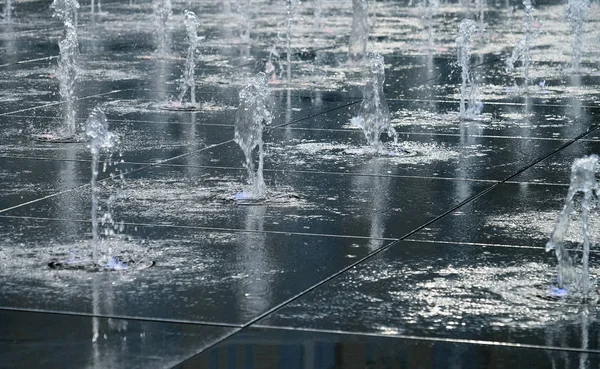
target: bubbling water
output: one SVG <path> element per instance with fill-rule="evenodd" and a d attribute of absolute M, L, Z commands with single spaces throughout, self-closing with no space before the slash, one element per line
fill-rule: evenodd
<path fill-rule="evenodd" d="M 198 47 L 198 43 L 202 38 L 197 35 L 199 24 L 195 15 L 193 12 L 187 10 L 184 12 L 185 18 L 184 22 L 187 35 L 188 47 L 187 55 L 184 69 L 179 88 L 180 91 L 179 96 L 179 101 L 181 104 L 188 90 L 190 91 L 190 102 L 192 105 L 196 105 L 195 90 L 195 79 L 196 57 Z"/>
<path fill-rule="evenodd" d="M 589 214 L 592 207 L 592 200 L 598 198 L 600 191 L 595 175 L 599 157 L 595 155 L 591 155 L 574 161 L 571 170 L 571 182 L 569 187 L 565 204 L 558 217 L 553 231 L 549 240 L 546 245 L 546 251 L 554 250 L 558 261 L 557 290 L 564 294 L 581 290 L 584 299 L 589 297 L 590 288 L 589 265 L 590 238 L 589 221 Z M 580 192 L 584 194 L 581 201 L 582 215 L 582 227 L 583 247 L 582 270 L 579 278 L 574 264 L 574 260 L 569 254 L 563 243 L 565 235 L 569 227 L 570 216 L 574 209 L 575 197 Z"/>
<path fill-rule="evenodd" d="M 474 119 L 480 114 L 483 107 L 482 102 L 478 100 L 477 85 L 470 67 L 471 49 L 471 38 L 478 28 L 476 23 L 472 20 L 468 19 L 463 19 L 459 26 L 459 34 L 456 40 L 457 48 L 457 62 L 461 69 L 461 75 L 462 81 L 460 89 L 460 105 L 459 116 L 463 119 Z"/>
<path fill-rule="evenodd" d="M 351 123 L 361 128 L 370 146 L 377 151 L 381 151 L 382 147 L 380 138 L 381 134 L 387 131 L 388 136 L 394 138 L 394 142 L 397 143 L 397 133 L 391 125 L 389 109 L 384 94 L 383 88 L 385 79 L 384 60 L 383 56 L 377 53 L 369 53 L 366 62 L 366 83 L 363 89 L 363 100 L 361 104 L 358 116 L 351 119 Z"/>
<path fill-rule="evenodd" d="M 236 196 L 236 200 L 260 200 L 266 198 L 266 186 L 264 182 L 263 171 L 264 158 L 263 139 L 263 134 L 264 126 L 272 123 L 272 115 L 268 107 L 268 101 L 269 95 L 267 75 L 261 71 L 252 80 L 239 94 L 240 103 L 236 113 L 235 124 L 234 140 L 241 148 L 245 156 L 245 166 L 248 172 L 248 182 L 251 186 L 249 191 L 245 191 Z M 258 165 L 256 169 L 253 157 L 254 150 L 258 150 Z"/>
<path fill-rule="evenodd" d="M 75 103 L 75 85 L 78 74 L 78 68 L 77 61 L 79 52 L 76 26 L 77 14 L 77 10 L 80 4 L 75 0 L 54 0 L 51 7 L 54 11 L 53 16 L 59 18 L 63 23 L 64 28 L 63 35 L 59 43 L 59 58 L 57 72 L 57 77 L 59 81 L 59 92 L 61 99 L 63 111 L 63 126 L 58 133 L 61 137 L 73 137 L 77 134 Z"/>
<path fill-rule="evenodd" d="M 364 58 L 367 48 L 367 44 L 369 36 L 368 13 L 368 4 L 367 0 L 353 0 L 353 17 L 351 31 L 349 41 L 349 47 L 348 56 L 351 61 L 357 61 Z"/>

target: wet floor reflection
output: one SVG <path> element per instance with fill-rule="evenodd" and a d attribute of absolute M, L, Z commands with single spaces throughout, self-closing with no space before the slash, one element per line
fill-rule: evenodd
<path fill-rule="evenodd" d="M 445 341 L 429 341 L 394 339 L 382 337 L 371 337 L 313 332 L 251 329 L 238 334 L 195 358 L 181 369 L 200 367 L 211 369 L 225 368 L 238 369 L 261 368 L 284 369 L 354 369 L 375 368 L 384 369 L 407 368 L 430 369 L 459 369 L 466 368 L 489 369 L 528 369 L 532 368 L 589 369 L 596 368 L 600 362 L 598 353 L 581 353 L 564 351 L 481 345 L 474 343 L 456 343 Z"/>
<path fill-rule="evenodd" d="M 391 203 L 390 198 L 393 194 L 391 193 L 392 177 L 386 171 L 389 167 L 385 158 L 379 158 L 375 157 L 368 161 L 360 172 L 362 175 L 354 176 L 352 184 L 354 193 L 364 193 L 365 198 L 361 199 L 366 212 L 369 214 L 370 222 L 368 250 L 372 252 L 382 247 L 387 241 L 383 240 L 386 233 L 386 228 L 391 210 Z"/>
<path fill-rule="evenodd" d="M 267 311 L 272 304 L 272 298 L 271 294 L 274 282 L 271 277 L 277 274 L 278 266 L 273 259 L 269 257 L 266 241 L 267 235 L 263 233 L 265 218 L 267 207 L 263 205 L 247 205 L 246 209 L 245 230 L 250 231 L 241 233 L 238 236 L 241 246 L 240 253 L 238 259 L 240 266 L 240 274 L 235 277 L 240 279 L 239 287 L 237 293 L 237 300 L 242 315 L 250 315 Z"/>

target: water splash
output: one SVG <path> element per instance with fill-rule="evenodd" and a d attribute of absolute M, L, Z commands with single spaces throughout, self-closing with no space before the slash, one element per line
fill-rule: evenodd
<path fill-rule="evenodd" d="M 522 65 L 524 81 L 524 88 L 526 91 L 531 83 L 529 74 L 530 70 L 531 62 L 530 50 L 532 41 L 532 25 L 533 21 L 532 8 L 532 0 L 523 0 L 524 10 L 525 13 L 523 22 L 524 24 L 524 36 L 517 44 L 513 50 L 511 57 L 506 60 L 506 69 L 508 73 L 515 69 L 515 64 L 518 60 L 522 60 Z"/>
<path fill-rule="evenodd" d="M 471 38 L 478 28 L 476 23 L 472 20 L 468 19 L 463 19 L 459 26 L 459 34 L 456 40 L 457 48 L 457 62 L 461 69 L 461 75 L 462 81 L 460 91 L 460 105 L 459 116 L 463 119 L 473 119 L 478 116 L 481 112 L 483 105 L 478 99 L 477 85 L 470 66 L 471 50 Z"/>
<path fill-rule="evenodd" d="M 116 136 L 109 132 L 107 117 L 101 108 L 97 106 L 92 111 L 85 125 L 85 132 L 88 146 L 92 155 L 92 164 L 91 169 L 92 175 L 91 180 L 92 202 L 91 212 L 92 224 L 92 253 L 93 263 L 99 265 L 99 258 L 100 236 L 98 228 L 99 224 L 98 216 L 99 210 L 99 190 L 97 180 L 99 172 L 99 163 L 101 152 L 110 152 L 116 143 Z M 107 211 L 102 218 L 103 223 L 107 223 L 115 224 L 109 211 Z M 109 201 L 109 209 L 113 199 L 112 197 Z"/>
<path fill-rule="evenodd" d="M 283 69 L 281 61 L 281 56 L 278 47 L 279 41 L 270 48 L 268 57 L 265 68 L 265 72 L 268 77 L 270 83 L 277 84 L 280 82 L 281 72 L 282 74 Z M 277 40 L 280 41 L 280 35 L 278 32 L 277 36 Z"/>
<path fill-rule="evenodd" d="M 567 19 L 573 35 L 572 48 L 572 67 L 574 71 L 579 71 L 580 67 L 582 49 L 583 31 L 583 27 L 586 15 L 588 11 L 590 4 L 589 0 L 569 0 L 567 4 Z"/>
<path fill-rule="evenodd" d="M 203 37 L 199 37 L 198 34 L 199 23 L 194 13 L 185 9 L 185 16 L 184 23 L 187 35 L 188 47 L 187 55 L 184 69 L 179 88 L 180 91 L 178 100 L 181 104 L 188 90 L 190 91 L 190 103 L 194 105 L 196 104 L 195 91 L 195 79 L 196 55 L 199 41 L 203 39 Z"/>
<path fill-rule="evenodd" d="M 351 119 L 352 124 L 358 126 L 362 129 L 369 144 L 373 148 L 380 153 L 382 146 L 380 139 L 381 134 L 386 131 L 389 137 L 393 137 L 396 144 L 397 142 L 397 133 L 391 125 L 389 109 L 385 98 L 383 89 L 385 80 L 384 57 L 377 53 L 369 53 L 366 62 L 366 83 L 363 89 L 363 100 L 361 104 L 358 116 Z"/>
<path fill-rule="evenodd" d="M 369 36 L 368 13 L 368 4 L 367 0 L 353 0 L 353 17 L 351 31 L 349 41 L 349 47 L 348 56 L 351 61 L 357 61 L 363 59 L 365 55 Z"/>
<path fill-rule="evenodd" d="M 546 245 L 546 251 L 554 250 L 558 261 L 558 274 L 557 278 L 558 290 L 566 289 L 568 291 L 573 288 L 576 290 L 580 288 L 584 298 L 588 297 L 590 288 L 589 267 L 590 236 L 589 223 L 589 213 L 592 207 L 592 199 L 597 199 L 600 191 L 595 175 L 599 157 L 595 155 L 591 155 L 575 160 L 571 168 L 571 182 L 569 187 L 565 204 L 558 217 L 553 231 L 549 240 Z M 569 254 L 563 243 L 565 235 L 569 227 L 570 216 L 574 209 L 575 196 L 580 192 L 584 194 L 581 201 L 582 213 L 582 225 L 583 247 L 582 270 L 581 277 L 577 279 L 577 274 L 573 259 Z"/>
<path fill-rule="evenodd" d="M 74 89 L 78 74 L 78 68 L 77 61 L 79 52 L 76 26 L 77 16 L 77 10 L 79 7 L 77 0 L 54 0 L 51 7 L 54 11 L 53 17 L 59 18 L 63 23 L 63 35 L 59 43 L 59 56 L 57 72 L 56 74 L 59 81 L 59 93 L 61 98 L 63 113 L 63 126 L 58 133 L 60 137 L 73 137 L 77 134 L 75 103 L 75 93 Z"/>
<path fill-rule="evenodd" d="M 244 194 L 245 199 L 264 199 L 266 192 L 266 186 L 264 182 L 263 173 L 264 154 L 263 145 L 263 132 L 264 126 L 272 123 L 272 115 L 268 108 L 268 100 L 269 94 L 267 77 L 265 73 L 259 72 L 252 80 L 239 94 L 240 103 L 236 114 L 234 140 L 241 148 L 245 156 L 245 163 L 248 173 L 248 182 L 252 188 Z M 255 169 L 253 154 L 257 148 L 258 152 L 258 167 Z"/>
<path fill-rule="evenodd" d="M 168 23 L 172 15 L 172 5 L 171 0 L 153 0 L 153 14 L 155 26 L 156 28 L 155 33 L 157 45 L 157 53 L 159 58 L 165 59 L 168 53 L 169 46 L 168 37 Z"/>

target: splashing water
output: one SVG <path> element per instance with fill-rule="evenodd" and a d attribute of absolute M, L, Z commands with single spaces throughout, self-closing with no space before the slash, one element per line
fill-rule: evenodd
<path fill-rule="evenodd" d="M 477 99 L 477 86 L 474 79 L 470 64 L 471 52 L 471 37 L 478 30 L 477 25 L 473 20 L 467 19 L 463 19 L 459 26 L 459 35 L 456 40 L 457 48 L 457 62 L 461 69 L 461 75 L 462 81 L 460 91 L 460 105 L 459 116 L 463 119 L 473 119 L 479 115 L 483 107 L 483 103 Z"/>
<path fill-rule="evenodd" d="M 513 50 L 511 57 L 506 60 L 506 68 L 507 72 L 513 71 L 515 68 L 515 64 L 518 60 L 522 61 L 523 74 L 524 80 L 524 89 L 527 90 L 531 82 L 529 74 L 531 62 L 530 51 L 532 39 L 532 25 L 533 21 L 532 8 L 532 4 L 531 0 L 523 0 L 525 14 L 523 24 L 524 22 L 524 29 L 525 35 L 517 44 Z"/>
<path fill-rule="evenodd" d="M 558 217 L 553 231 L 549 240 L 546 245 L 546 251 L 554 250 L 558 261 L 558 290 L 569 291 L 570 288 L 581 289 L 584 298 L 588 297 L 590 288 L 589 267 L 590 236 L 589 225 L 589 213 L 592 206 L 592 199 L 599 195 L 600 191 L 595 175 L 599 157 L 595 155 L 585 157 L 575 160 L 571 169 L 571 182 L 569 187 L 565 204 Z M 578 280 L 573 258 L 569 254 L 563 243 L 565 235 L 569 226 L 570 216 L 574 209 L 575 196 L 580 192 L 584 195 L 581 201 L 582 213 L 582 225 L 583 247 L 582 270 L 581 276 Z"/>
<path fill-rule="evenodd" d="M 85 125 L 85 132 L 87 140 L 92 156 L 92 164 L 91 168 L 92 174 L 91 182 L 92 200 L 91 214 L 92 220 L 92 253 L 93 263 L 99 265 L 99 251 L 100 241 L 98 228 L 99 224 L 98 218 L 99 206 L 99 191 L 97 182 L 97 178 L 99 173 L 99 161 L 101 152 L 110 152 L 116 143 L 116 138 L 108 129 L 108 122 L 105 114 L 100 107 L 96 106 L 92 111 Z M 103 223 L 107 222 L 114 223 L 108 210 L 102 218 Z M 113 202 L 109 199 L 109 204 Z"/>
<path fill-rule="evenodd" d="M 384 57 L 377 53 L 369 53 L 366 62 L 366 83 L 363 89 L 363 100 L 360 107 L 359 116 L 351 119 L 352 124 L 361 127 L 370 146 L 380 153 L 381 145 L 380 137 L 383 132 L 387 131 L 388 136 L 394 138 L 394 142 L 397 143 L 397 133 L 391 125 L 389 109 L 384 94 L 383 88 L 385 79 L 384 62 Z"/>
<path fill-rule="evenodd" d="M 199 41 L 204 38 L 197 35 L 199 24 L 195 15 L 192 11 L 184 10 L 185 18 L 184 22 L 187 35 L 188 47 L 187 55 L 183 74 L 179 88 L 180 91 L 179 96 L 179 101 L 181 104 L 188 90 L 190 91 L 190 102 L 193 106 L 196 104 L 195 91 L 195 78 L 196 56 Z"/>
<path fill-rule="evenodd" d="M 589 0 L 569 0 L 567 4 L 567 19 L 573 35 L 572 50 L 572 67 L 574 71 L 579 71 L 580 67 L 583 35 L 583 28 L 585 17 L 590 5 Z"/>
<path fill-rule="evenodd" d="M 278 50 L 278 46 L 277 43 L 271 47 L 265 68 L 265 72 L 268 77 L 270 83 L 275 83 L 273 84 L 279 83 L 280 76 L 283 69 L 281 61 L 281 56 Z M 280 36 L 278 32 L 277 39 L 279 40 Z"/>
<path fill-rule="evenodd" d="M 240 101 L 238 109 L 236 114 L 234 140 L 241 148 L 245 156 L 245 165 L 248 171 L 248 182 L 251 186 L 250 190 L 243 193 L 244 199 L 264 199 L 266 194 L 266 186 L 264 182 L 263 173 L 264 154 L 263 147 L 263 133 L 264 125 L 269 125 L 272 121 L 272 115 L 268 108 L 267 103 L 269 95 L 267 77 L 265 73 L 260 72 L 252 79 L 251 83 L 242 90 L 239 95 Z M 253 153 L 258 147 L 258 166 L 256 170 L 253 157 Z"/>
<path fill-rule="evenodd" d="M 159 58 L 164 59 L 167 55 L 169 46 L 168 39 L 168 22 L 172 15 L 172 5 L 171 0 L 153 0 L 153 16 L 156 29 L 155 32 L 157 44 L 157 53 Z"/>
<path fill-rule="evenodd" d="M 77 58 L 79 52 L 76 26 L 77 12 L 80 4 L 75 0 L 54 0 L 51 7 L 54 11 L 53 17 L 59 18 L 63 23 L 64 29 L 63 36 L 59 42 L 59 56 L 57 72 L 57 77 L 59 81 L 59 92 L 61 99 L 63 111 L 63 127 L 59 130 L 59 135 L 65 137 L 73 137 L 77 134 L 75 103 L 75 94 L 74 89 L 78 74 Z"/>
<path fill-rule="evenodd" d="M 349 47 L 348 56 L 351 61 L 357 61 L 363 59 L 365 55 L 369 36 L 368 13 L 368 4 L 367 0 L 353 0 L 353 18 L 351 31 L 349 41 Z"/>

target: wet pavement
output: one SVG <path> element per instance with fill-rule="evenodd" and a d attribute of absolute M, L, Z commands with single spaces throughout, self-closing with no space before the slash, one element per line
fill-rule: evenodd
<path fill-rule="evenodd" d="M 556 257 L 543 249 L 567 194 L 571 163 L 578 157 L 600 152 L 600 87 L 600 8 L 595 2 L 588 11 L 580 72 L 571 70 L 571 38 L 563 4 L 551 1 L 534 6 L 531 86 L 524 92 L 522 65 L 507 73 L 504 63 L 523 34 L 523 9 L 520 2 L 487 1 L 482 14 L 476 6 L 445 3 L 433 11 L 433 47 L 429 44 L 426 7 L 394 1 L 370 2 L 371 35 L 368 49 L 384 54 L 386 79 L 384 88 L 399 146 L 384 137 L 385 155 L 376 155 L 367 148 L 363 133 L 349 122 L 359 113 L 362 79 L 360 66 L 348 63 L 346 54 L 352 7 L 349 1 L 303 1 L 291 23 L 292 79 L 286 85 L 285 1 L 221 1 L 175 2 L 168 26 L 169 47 L 166 58 L 157 57 L 151 2 L 102 2 L 100 9 L 81 4 L 78 21 L 80 72 L 75 88 L 77 123 L 83 124 L 94 107 L 101 103 L 119 143 L 98 177 L 104 247 L 128 262 L 127 270 L 115 271 L 56 267 L 83 263 L 91 255 L 91 153 L 84 142 L 52 143 L 36 141 L 34 135 L 57 130 L 63 120 L 56 69 L 62 25 L 51 13 L 49 1 L 15 1 L 13 23 L 0 23 L 0 120 L 0 368 L 469 368 L 596 368 L 600 366 L 600 315 L 598 297 L 600 218 L 595 210 L 590 223 L 592 236 L 591 275 L 595 286 L 591 302 L 547 297 L 556 272 Z M 271 50 L 277 50 L 276 73 L 269 83 L 273 123 L 264 133 L 266 202 L 241 206 L 233 197 L 247 188 L 243 154 L 233 140 L 238 93 L 256 72 L 264 71 Z M 458 116 L 460 72 L 453 64 L 458 23 L 467 16 L 486 26 L 474 38 L 472 62 L 484 108 L 477 120 L 461 121 Z M 186 53 L 183 10 L 197 12 L 201 40 L 196 71 L 197 112 L 172 110 Z M 580 241 L 580 207 L 576 207 L 565 242 L 575 255 Z M 242 38 L 246 16 L 252 25 L 249 42 Z M 321 5 L 320 23 L 314 16 Z"/>

